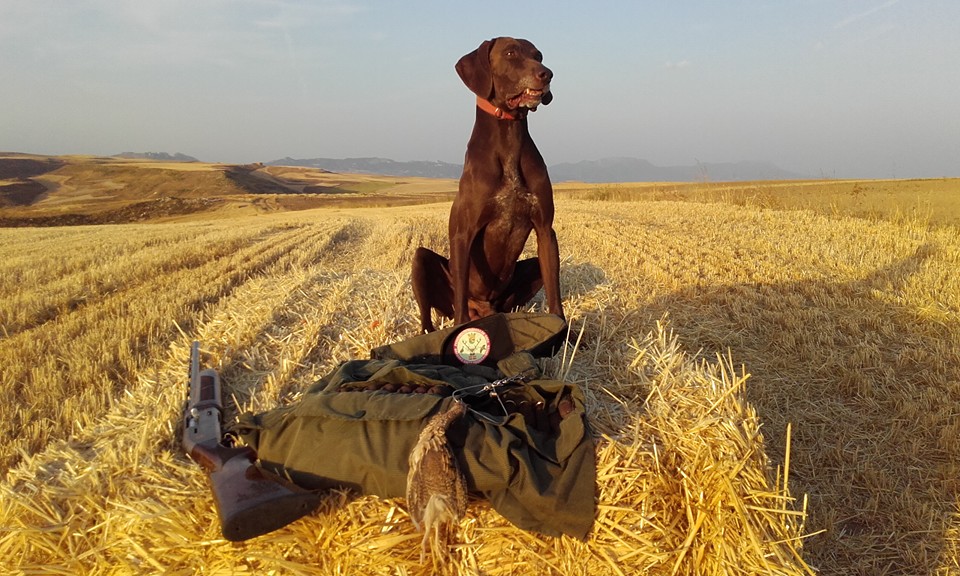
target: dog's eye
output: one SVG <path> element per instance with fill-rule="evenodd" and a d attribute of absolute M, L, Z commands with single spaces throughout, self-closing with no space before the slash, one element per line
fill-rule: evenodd
<path fill-rule="evenodd" d="M 512 58 L 516 56 L 516 51 L 512 49 L 505 51 L 505 56 L 508 58 Z"/>

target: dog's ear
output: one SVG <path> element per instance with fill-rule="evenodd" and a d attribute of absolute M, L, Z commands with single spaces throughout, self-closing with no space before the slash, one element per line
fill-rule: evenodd
<path fill-rule="evenodd" d="M 485 41 L 475 50 L 463 56 L 457 63 L 455 67 L 458 74 L 463 82 L 473 93 L 482 98 L 489 99 L 493 96 L 493 81 L 490 63 L 490 51 L 496 39 Z"/>

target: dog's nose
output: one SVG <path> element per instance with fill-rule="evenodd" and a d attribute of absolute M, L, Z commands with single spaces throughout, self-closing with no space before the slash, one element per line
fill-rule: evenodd
<path fill-rule="evenodd" d="M 551 70 L 545 67 L 541 66 L 541 68 L 536 75 L 538 79 L 546 83 L 550 82 L 552 78 L 553 74 Z"/>

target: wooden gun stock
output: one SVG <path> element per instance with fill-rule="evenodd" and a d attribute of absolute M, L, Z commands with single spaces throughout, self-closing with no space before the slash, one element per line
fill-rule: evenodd
<path fill-rule="evenodd" d="M 223 536 L 229 541 L 241 541 L 274 531 L 312 512 L 319 505 L 319 496 L 312 492 L 302 489 L 280 477 L 265 471 L 256 465 L 257 454 L 251 447 L 227 447 L 220 445 L 196 444 L 189 455 L 207 471 L 219 517 Z"/>

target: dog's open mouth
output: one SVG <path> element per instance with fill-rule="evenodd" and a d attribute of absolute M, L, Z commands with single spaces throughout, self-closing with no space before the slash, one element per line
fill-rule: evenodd
<path fill-rule="evenodd" d="M 538 106 L 543 98 L 544 94 L 549 93 L 549 85 L 543 89 L 539 89 L 527 88 L 522 92 L 516 96 L 507 100 L 507 104 L 509 108 L 514 109 L 521 107 L 534 108 Z"/>

